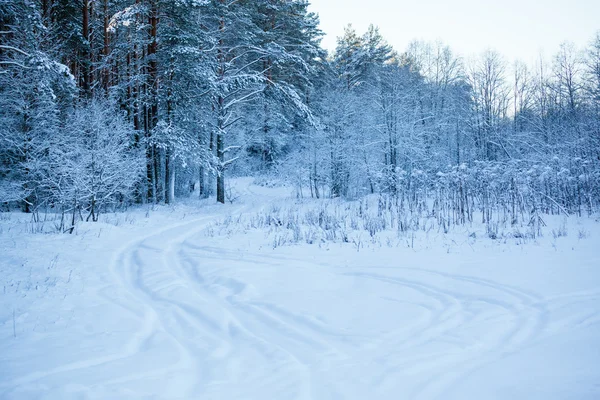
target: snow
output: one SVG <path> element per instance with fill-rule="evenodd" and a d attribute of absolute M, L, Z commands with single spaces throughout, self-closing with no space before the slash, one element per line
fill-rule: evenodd
<path fill-rule="evenodd" d="M 365 240 L 364 246 L 324 241 L 273 246 L 274 229 L 250 229 L 244 222 L 272 207 L 296 203 L 289 189 L 253 186 L 250 180 L 238 180 L 236 202 L 222 206 L 196 200 L 173 207 L 140 208 L 124 214 L 107 215 L 98 223 L 80 224 L 75 235 L 31 234 L 35 227 L 23 214 L 0 213 L 0 399 L 262 399 L 600 399 L 600 224 L 593 218 L 548 218 L 544 236 L 527 241 L 483 238 L 483 226 L 441 234 L 423 231 L 395 242 Z M 297 207 L 311 207 L 311 202 L 302 202 Z"/>

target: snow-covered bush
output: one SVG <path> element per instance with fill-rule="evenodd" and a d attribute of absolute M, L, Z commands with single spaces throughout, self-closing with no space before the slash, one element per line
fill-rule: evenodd
<path fill-rule="evenodd" d="M 131 145 L 134 132 L 119 114 L 114 112 L 109 105 L 99 101 L 92 102 L 76 109 L 69 117 L 62 132 L 53 139 L 48 151 L 46 175 L 42 179 L 42 185 L 49 199 L 49 204 L 61 210 L 63 214 L 72 213 L 71 224 L 63 224 L 71 230 L 78 214 L 83 218 L 82 211 L 87 213 L 86 219 L 97 220 L 98 214 L 111 205 L 125 204 L 131 200 L 144 170 L 144 155 L 142 150 Z"/>

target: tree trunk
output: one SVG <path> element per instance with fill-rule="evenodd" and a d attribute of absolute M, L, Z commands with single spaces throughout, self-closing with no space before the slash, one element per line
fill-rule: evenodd
<path fill-rule="evenodd" d="M 159 179 L 161 171 L 162 163 L 162 150 L 157 146 L 153 144 L 153 155 L 152 159 L 153 163 L 153 191 L 155 195 L 155 202 L 158 203 L 164 201 L 163 179 Z"/>
<path fill-rule="evenodd" d="M 202 199 L 207 197 L 206 183 L 205 180 L 205 168 L 201 166 L 200 168 L 199 166 L 199 177 L 198 175 L 199 183 L 199 198 Z"/>
<path fill-rule="evenodd" d="M 225 192 L 224 161 L 224 143 L 222 131 L 217 134 L 217 156 L 219 164 L 217 169 L 218 173 L 217 180 L 217 202 L 224 204 L 225 202 Z"/>
<path fill-rule="evenodd" d="M 173 161 L 171 161 L 171 171 L 170 175 L 168 191 L 171 203 L 175 202 L 175 176 L 176 178 L 175 169 L 173 163 Z"/>
<path fill-rule="evenodd" d="M 110 51 L 110 44 L 109 21 L 110 18 L 109 13 L 108 4 L 108 0 L 104 0 L 103 9 L 104 19 L 103 24 L 104 46 L 103 52 L 104 62 L 105 63 L 107 62 Z M 108 91 L 110 84 L 109 80 L 110 80 L 110 65 L 105 65 L 103 69 L 102 76 L 102 85 L 106 94 L 108 95 Z"/>
<path fill-rule="evenodd" d="M 221 172 L 217 177 L 217 202 L 224 204 L 225 202 L 225 183 L 224 174 Z"/>
<path fill-rule="evenodd" d="M 173 163 L 172 150 L 169 148 L 167 148 L 165 156 L 165 204 L 173 204 L 175 197 L 174 193 L 175 183 L 175 172 Z"/>
<path fill-rule="evenodd" d="M 224 106 L 225 100 L 223 96 L 219 95 L 216 106 L 217 106 L 217 121 L 216 144 L 216 149 L 218 162 L 217 169 L 217 202 L 224 204 L 225 202 L 225 184 L 224 171 L 225 167 L 224 150 L 224 134 L 226 115 L 226 111 Z M 225 56 L 223 48 L 224 44 L 225 20 L 223 16 L 221 16 L 219 24 L 219 48 L 217 52 L 218 74 L 219 81 L 222 85 L 225 75 Z M 222 6 L 226 1 L 220 0 Z"/>
<path fill-rule="evenodd" d="M 160 155 L 156 145 L 152 144 L 151 138 L 153 129 L 155 128 L 158 122 L 158 64 L 156 59 L 156 55 L 158 47 L 157 35 L 158 21 L 158 6 L 156 0 L 151 2 L 150 14 L 148 20 L 149 28 L 149 37 L 150 41 L 147 47 L 148 65 L 148 76 L 147 87 L 149 90 L 147 101 L 144 105 L 145 110 L 144 117 L 144 126 L 150 149 L 147 153 L 148 158 L 147 163 L 148 170 L 147 175 L 150 181 L 148 197 L 154 199 L 155 202 L 159 201 L 158 194 L 158 183 L 157 178 L 159 173 Z"/>
<path fill-rule="evenodd" d="M 85 42 L 83 51 L 81 64 L 82 86 L 84 94 L 87 98 L 91 97 L 90 76 L 90 57 L 91 53 L 90 48 L 90 37 L 89 33 L 90 29 L 89 21 L 90 13 L 90 0 L 84 0 L 82 10 L 82 35 Z"/>

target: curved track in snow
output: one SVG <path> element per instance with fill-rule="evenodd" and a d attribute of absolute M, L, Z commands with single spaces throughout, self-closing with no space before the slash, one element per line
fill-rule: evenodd
<path fill-rule="evenodd" d="M 253 284 L 228 275 L 228 264 L 239 264 L 239 255 L 224 249 L 195 247 L 193 237 L 209 223 L 205 219 L 166 230 L 145 238 L 125 248 L 117 259 L 115 269 L 123 284 L 145 308 L 139 332 L 132 346 L 138 353 L 149 347 L 151 339 L 161 336 L 175 358 L 153 374 L 163 374 L 177 381 L 178 396 L 189 398 L 199 395 L 217 398 L 223 391 L 222 385 L 227 385 L 232 395 L 257 392 L 268 387 L 268 394 L 303 399 L 319 397 L 324 387 L 339 396 L 349 395 L 323 373 L 326 366 L 344 369 L 349 360 L 357 360 L 362 367 L 377 365 L 365 385 L 382 390 L 389 386 L 391 396 L 401 370 L 405 377 L 412 373 L 426 379 L 411 383 L 410 398 L 438 398 L 458 380 L 466 378 L 470 372 L 530 344 L 543 330 L 547 316 L 544 302 L 535 294 L 489 280 L 417 268 L 411 271 L 416 278 L 402 278 L 403 267 L 396 268 L 392 276 L 360 270 L 342 272 L 334 268 L 322 272 L 323 264 L 312 269 L 312 275 L 329 274 L 339 279 L 366 280 L 410 290 L 418 295 L 423 318 L 408 329 L 393 330 L 377 335 L 353 335 L 320 321 L 316 318 L 268 301 L 254 299 Z M 461 342 L 456 331 L 495 318 L 502 321 L 502 328 L 491 330 L 472 343 Z M 291 259 L 276 260 L 260 254 L 244 256 L 246 263 L 284 268 Z M 473 286 L 486 294 L 470 296 L 445 287 L 457 285 Z M 203 261 L 213 255 L 224 267 L 215 269 L 205 268 Z M 432 344 L 449 342 L 453 345 L 440 349 Z M 431 284 L 431 276 L 437 276 L 439 283 Z M 250 380 L 245 376 L 263 370 Z"/>
<path fill-rule="evenodd" d="M 107 354 L 71 362 L 50 370 L 33 372 L 10 381 L 0 381 L 0 396 L 3 389 L 46 382 L 88 370 L 92 372 L 81 379 L 88 395 L 73 398 L 103 398 L 109 392 L 114 398 L 185 399 L 432 399 L 469 398 L 461 390 L 474 374 L 531 348 L 561 329 L 590 329 L 600 324 L 599 308 L 588 308 L 558 320 L 553 313 L 598 301 L 600 291 L 586 290 L 546 297 L 514 285 L 438 267 L 409 267 L 400 263 L 383 266 L 372 260 L 369 266 L 344 265 L 310 256 L 294 256 L 271 252 L 241 252 L 230 242 L 205 244 L 202 232 L 221 215 L 214 214 L 164 227 L 133 240 L 115 251 L 109 269 L 113 280 L 96 294 L 121 312 L 128 324 L 122 328 L 126 340 Z M 248 206 L 233 210 L 233 215 L 254 210 Z"/>

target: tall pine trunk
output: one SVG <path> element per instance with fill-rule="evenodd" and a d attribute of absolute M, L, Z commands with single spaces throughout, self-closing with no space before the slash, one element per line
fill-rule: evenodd
<path fill-rule="evenodd" d="M 218 101 L 219 107 L 218 128 L 216 138 L 216 149 L 218 162 L 217 171 L 217 202 L 224 204 L 225 202 L 225 179 L 224 172 L 225 168 L 224 147 L 224 137 L 223 132 L 225 120 L 223 106 L 224 100 L 221 96 Z"/>
<path fill-rule="evenodd" d="M 224 174 L 225 170 L 224 147 L 224 135 L 226 115 L 225 115 L 226 111 L 224 105 L 225 100 L 223 94 L 219 94 L 216 105 L 217 119 L 216 144 L 216 150 L 218 163 L 217 168 L 217 202 L 224 204 L 225 202 L 225 179 Z M 220 83 L 222 84 L 225 76 L 225 56 L 223 48 L 224 44 L 225 22 L 224 17 L 221 16 L 219 27 L 219 48 L 217 53 L 218 71 L 218 78 Z M 221 4 L 225 4 L 225 0 L 220 0 Z"/>
<path fill-rule="evenodd" d="M 82 10 L 82 34 L 84 41 L 82 59 L 80 60 L 81 64 L 81 71 L 82 87 L 84 96 L 88 98 L 91 97 L 91 54 L 90 31 L 90 0 L 84 0 Z"/>
<path fill-rule="evenodd" d="M 110 43 L 109 20 L 110 18 L 108 6 L 108 0 L 104 0 L 103 7 L 103 33 L 104 45 L 102 54 L 104 59 L 103 61 L 105 65 L 104 66 L 102 72 L 102 86 L 104 90 L 107 96 L 110 85 L 110 65 L 108 65 L 108 59 L 110 52 Z"/>
<path fill-rule="evenodd" d="M 165 154 L 165 204 L 172 204 L 175 199 L 175 171 L 173 159 L 172 150 L 170 147 L 167 147 Z"/>
<path fill-rule="evenodd" d="M 147 152 L 147 176 L 149 180 L 148 197 L 156 203 L 160 200 L 158 194 L 159 190 L 158 185 L 158 179 L 160 159 L 160 152 L 156 145 L 152 143 L 152 133 L 158 122 L 158 63 L 156 58 L 158 46 L 158 40 L 157 36 L 159 19 L 158 18 L 158 5 L 156 0 L 151 1 L 150 14 L 148 20 L 149 28 L 149 43 L 147 47 L 148 67 L 147 96 L 147 110 L 144 114 L 145 120 L 145 130 L 149 148 Z"/>

